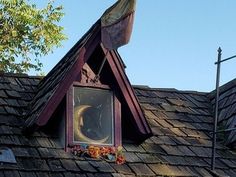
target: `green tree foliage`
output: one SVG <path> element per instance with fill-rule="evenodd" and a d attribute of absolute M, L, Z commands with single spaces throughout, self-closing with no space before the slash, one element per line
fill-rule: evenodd
<path fill-rule="evenodd" d="M 0 0 L 0 70 L 6 72 L 14 72 L 23 73 L 33 69 L 37 71 L 40 71 L 42 67 L 42 64 L 39 59 L 40 57 L 52 52 L 55 47 L 61 46 L 61 42 L 67 38 L 63 33 L 63 27 L 58 25 L 58 23 L 64 15 L 62 6 L 54 7 L 53 1 L 49 1 L 45 7 L 41 9 L 38 9 L 35 4 L 31 4 L 26 0 Z"/>

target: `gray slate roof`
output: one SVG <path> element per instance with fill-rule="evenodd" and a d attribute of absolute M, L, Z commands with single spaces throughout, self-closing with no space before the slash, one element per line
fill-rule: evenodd
<path fill-rule="evenodd" d="M 219 119 L 218 117 L 219 130 L 223 130 L 236 128 L 236 83 L 236 79 L 235 79 L 224 85 L 220 88 L 219 103 Z M 235 131 L 231 131 L 227 133 L 222 133 L 218 135 L 223 137 L 222 138 L 223 143 L 228 144 L 226 145 L 231 145 L 235 146 L 236 138 L 236 129 Z M 211 101 L 214 106 L 215 104 L 215 91 L 213 91 L 210 95 Z"/>
<path fill-rule="evenodd" d="M 179 91 L 174 89 L 153 89 L 145 87 L 134 87 L 137 96 L 147 119 L 152 129 L 154 136 L 144 142 L 140 145 L 136 145 L 128 142 L 123 143 L 127 162 L 123 165 L 118 165 L 106 161 L 87 158 L 81 158 L 73 156 L 70 152 L 65 152 L 61 146 L 58 138 L 39 130 L 33 134 L 28 136 L 23 135 L 21 131 L 24 124 L 24 117 L 29 103 L 37 92 L 37 88 L 41 78 L 22 75 L 0 74 L 0 146 L 10 148 L 14 153 L 16 158 L 17 164 L 12 164 L 0 163 L 0 176 L 10 177 L 11 176 L 18 177 L 55 176 L 59 177 L 76 176 L 159 176 L 215 176 L 210 172 L 211 140 L 210 132 L 212 129 L 212 123 L 213 119 L 212 114 L 213 107 L 211 103 L 212 98 L 206 93 Z M 217 147 L 216 172 L 219 174 L 229 176 L 236 176 L 236 153 L 218 141 Z"/>

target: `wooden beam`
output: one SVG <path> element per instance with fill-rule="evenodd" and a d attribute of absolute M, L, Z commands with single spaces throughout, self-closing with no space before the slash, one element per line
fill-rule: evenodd
<path fill-rule="evenodd" d="M 138 102 L 137 98 L 134 93 L 134 91 L 124 71 L 120 62 L 119 61 L 118 57 L 113 50 L 107 53 L 107 60 L 120 88 L 122 94 L 125 99 L 133 117 L 140 132 L 144 135 L 152 136 L 151 135 L 152 133 L 148 123 L 147 123 L 146 119 L 143 114 L 142 110 Z M 106 54 L 107 50 L 101 45 L 102 51 L 103 49 L 104 54 Z"/>

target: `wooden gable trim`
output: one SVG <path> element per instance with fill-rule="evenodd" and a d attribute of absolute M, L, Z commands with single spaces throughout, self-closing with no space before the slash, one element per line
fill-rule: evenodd
<path fill-rule="evenodd" d="M 71 84 L 75 79 L 78 73 L 76 72 L 80 71 L 80 67 L 81 69 L 83 65 L 83 60 L 85 52 L 85 48 L 82 48 L 80 52 L 76 62 L 71 69 L 66 75 L 63 82 L 60 84 L 56 91 L 50 99 L 44 109 L 41 113 L 36 123 L 38 126 L 42 126 L 46 124 L 49 119 L 62 99 L 65 95 Z"/>
<path fill-rule="evenodd" d="M 121 63 L 119 57 L 114 51 L 110 51 L 107 53 L 107 50 L 101 44 L 101 47 L 104 53 L 104 54 L 108 53 L 107 54 L 107 60 L 116 79 L 122 94 L 125 99 L 134 119 L 135 119 L 136 124 L 141 134 L 147 138 L 148 137 L 152 136 L 152 132 L 148 123 L 147 122 L 146 118 L 144 116 L 141 108 L 138 102 L 138 100 L 128 79 L 125 73 Z"/>
<path fill-rule="evenodd" d="M 49 100 L 46 105 L 42 112 L 40 114 L 35 124 L 38 126 L 42 126 L 46 124 L 61 101 L 66 94 L 70 87 L 73 82 L 81 71 L 83 66 L 87 61 L 92 54 L 96 47 L 99 45 L 100 41 L 100 35 L 99 30 L 92 35 L 86 42 L 83 47 L 78 50 L 77 53 L 78 57 L 74 57 L 76 61 L 72 67 L 68 72 L 58 87 L 55 92 Z"/>

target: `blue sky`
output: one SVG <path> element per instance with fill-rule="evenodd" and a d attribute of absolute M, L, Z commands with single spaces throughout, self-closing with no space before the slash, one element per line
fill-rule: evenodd
<path fill-rule="evenodd" d="M 222 58 L 226 58 L 236 54 L 236 15 L 235 10 L 236 4 L 236 0 L 190 0 L 137 0 L 137 6 L 133 31 L 130 43 L 118 49 L 127 67 L 126 72 L 132 84 L 137 85 L 146 85 L 156 88 L 175 88 L 181 90 L 212 91 L 215 87 L 215 79 L 216 67 L 214 63 L 217 57 L 217 50 L 220 45 L 223 51 Z M 60 24 L 65 27 L 65 32 L 69 39 L 63 43 L 63 47 L 55 50 L 53 54 L 47 56 L 42 58 L 44 65 L 43 71 L 46 73 L 51 70 L 54 66 L 91 26 L 102 14 L 107 8 L 117 1 L 115 0 L 56 0 L 56 4 L 60 4 L 64 6 L 65 16 Z M 236 57 L 235 60 L 229 61 L 222 65 L 221 80 L 221 85 L 235 78 L 236 78 Z M 47 1 L 39 1 L 40 5 Z"/>

